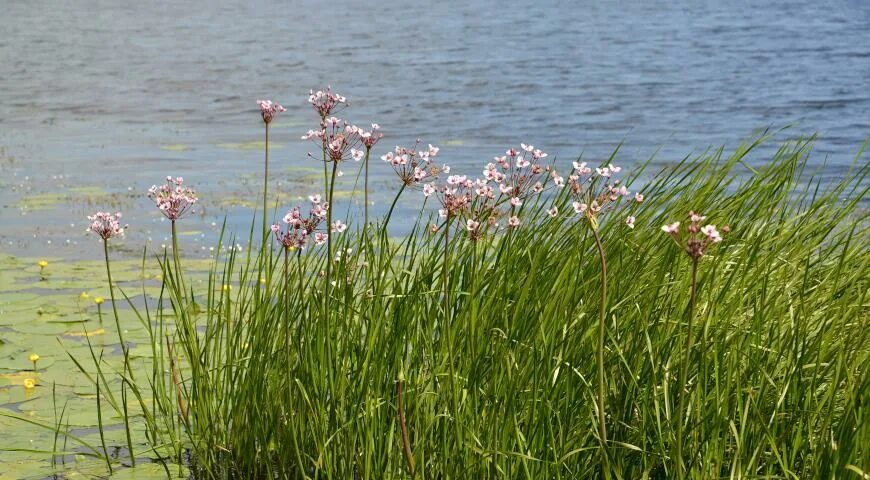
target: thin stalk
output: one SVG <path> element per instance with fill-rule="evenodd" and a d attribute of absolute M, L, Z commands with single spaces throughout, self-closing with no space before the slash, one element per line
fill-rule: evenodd
<path fill-rule="evenodd" d="M 369 173 L 369 159 L 370 155 L 371 147 L 367 147 L 364 162 L 364 167 L 365 171 L 364 176 L 364 217 L 363 234 L 363 238 L 367 238 L 368 225 L 369 221 L 369 217 L 368 213 L 369 203 L 368 197 L 369 191 L 368 185 Z"/>
<path fill-rule="evenodd" d="M 293 378 L 290 374 L 290 337 L 289 314 L 289 307 L 290 303 L 289 298 L 289 285 L 290 281 L 289 270 L 289 249 L 285 247 L 284 250 L 283 266 L 284 280 L 284 303 L 282 315 L 285 341 L 285 348 L 284 357 L 287 361 L 287 367 L 288 379 Z"/>
<path fill-rule="evenodd" d="M 334 208 L 333 203 L 334 187 L 337 169 L 337 162 L 333 162 L 331 179 L 329 187 L 327 200 L 329 204 L 329 208 L 327 210 L 327 240 L 326 277 L 327 283 L 325 291 L 327 292 L 327 297 L 328 299 L 331 282 L 331 273 L 333 236 L 332 227 L 332 212 Z"/>
<path fill-rule="evenodd" d="M 182 274 L 181 268 L 180 253 L 178 243 L 178 237 L 177 233 L 176 220 L 171 220 L 171 228 L 174 269 L 182 292 L 182 299 L 187 300 L 187 293 Z"/>
<path fill-rule="evenodd" d="M 606 392 L 604 378 L 604 353 L 605 333 L 607 294 L 607 266 L 605 254 L 598 229 L 593 225 L 592 230 L 596 245 L 600 261 L 601 272 L 599 314 L 596 358 L 598 382 L 597 408 L 598 418 L 598 427 L 599 441 L 602 457 L 606 459 L 606 448 L 607 438 L 605 420 L 604 400 Z"/>
<path fill-rule="evenodd" d="M 110 293 L 110 298 L 112 302 L 112 306 L 120 343 L 124 358 L 124 365 L 133 380 L 133 372 L 129 365 L 129 361 L 128 348 L 124 340 L 122 331 L 119 319 L 114 292 L 113 283 L 111 274 L 107 240 L 103 239 L 105 261 Z"/>
<path fill-rule="evenodd" d="M 697 277 L 699 258 L 692 257 L 691 288 L 689 308 L 689 315 L 687 323 L 686 340 L 686 347 L 680 373 L 679 388 L 679 407 L 677 411 L 677 424 L 676 455 L 678 464 L 677 468 L 679 478 L 685 478 L 685 469 L 684 460 L 682 456 L 683 436 L 683 419 L 682 417 L 685 413 L 685 404 L 687 395 L 686 386 L 690 358 L 693 345 L 693 322 L 696 303 Z"/>
<path fill-rule="evenodd" d="M 403 388 L 404 380 L 400 379 L 397 383 L 398 413 L 401 432 L 403 445 L 403 452 L 410 475 L 413 476 L 415 471 L 413 455 L 410 444 L 404 411 Z"/>
<path fill-rule="evenodd" d="M 384 221 L 384 229 L 386 229 L 389 223 L 390 219 L 398 200 L 400 197 L 403 191 L 406 187 L 406 183 L 402 183 L 402 185 L 393 200 Z"/>
<path fill-rule="evenodd" d="M 450 219 L 449 212 L 445 225 L 445 229 L 443 237 L 443 259 L 444 257 L 443 265 L 442 280 L 443 294 L 443 306 L 445 318 L 445 328 L 449 323 L 450 316 L 449 313 L 449 259 L 449 239 Z"/>
<path fill-rule="evenodd" d="M 447 333 L 441 337 L 446 342 L 448 351 L 447 360 L 449 368 L 450 377 L 449 384 L 452 397 L 454 413 L 454 418 L 459 419 L 459 403 L 458 390 L 456 386 L 457 375 L 455 369 L 454 341 L 453 332 L 452 317 L 450 305 L 449 284 L 450 261 L 449 250 L 449 233 L 451 221 L 451 216 L 449 212 L 445 224 L 443 249 L 444 259 L 442 275 L 443 291 L 443 301 L 444 319 L 442 325 L 442 331 Z M 459 422 L 455 420 L 456 430 L 456 438 L 460 445 L 463 441 L 462 429 Z"/>
<path fill-rule="evenodd" d="M 263 205 L 263 219 L 262 223 L 263 243 L 265 245 L 268 238 L 268 222 L 267 218 L 268 206 L 268 192 L 269 170 L 269 139 L 270 127 L 269 123 L 265 123 L 265 151 L 264 174 Z"/>
<path fill-rule="evenodd" d="M 300 302 L 304 302 L 304 283 L 303 266 L 301 256 L 302 251 L 299 249 L 296 254 L 297 262 L 297 271 L 299 286 L 299 292 Z"/>

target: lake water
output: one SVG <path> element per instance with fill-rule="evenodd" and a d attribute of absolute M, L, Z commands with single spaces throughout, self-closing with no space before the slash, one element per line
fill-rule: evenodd
<path fill-rule="evenodd" d="M 246 230 L 250 222 L 248 201 L 255 205 L 263 154 L 256 146 L 263 132 L 254 100 L 271 97 L 289 109 L 274 125 L 273 189 L 293 198 L 320 189 L 314 175 L 322 166 L 305 155 L 314 147 L 298 138 L 317 120 L 306 102 L 308 89 L 331 83 L 353 105 L 342 113 L 355 123 L 380 122 L 386 135 L 380 150 L 419 139 L 442 147 L 441 156 L 457 170 L 475 175 L 488 159 L 522 140 L 566 161 L 582 152 L 593 160 L 607 154 L 624 139 L 623 164 L 646 159 L 662 146 L 658 161 L 670 162 L 713 145 L 733 146 L 759 128 L 793 125 L 779 140 L 819 131 L 815 160 L 827 162 L 828 175 L 842 174 L 870 132 L 870 2 L 859 0 L 832 1 L 510 2 L 350 2 L 340 6 L 308 1 L 279 6 L 256 2 L 73 2 L 0 0 L 0 252 L 31 255 L 98 256 L 94 241 L 84 235 L 84 216 L 99 208 L 123 209 L 130 224 L 129 249 L 136 252 L 146 240 L 164 243 L 167 227 L 141 194 L 167 174 L 182 175 L 202 191 L 202 218 L 185 222 L 190 244 L 204 252 L 224 214 L 234 230 Z M 396 187 L 391 169 L 375 161 L 373 169 L 376 209 L 383 209 Z M 351 189 L 350 166 L 340 188 Z M 773 144 L 752 158 L 761 163 Z M 419 203 L 410 196 L 405 214 Z"/>

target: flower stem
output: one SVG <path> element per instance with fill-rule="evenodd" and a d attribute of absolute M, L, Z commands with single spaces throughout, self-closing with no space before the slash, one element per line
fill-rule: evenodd
<path fill-rule="evenodd" d="M 597 408 L 598 418 L 598 427 L 599 441 L 602 457 L 606 462 L 606 447 L 607 439 L 605 419 L 604 401 L 606 392 L 604 378 L 604 352 L 606 313 L 607 295 L 607 267 L 605 254 L 598 229 L 593 226 L 592 230 L 600 260 L 601 272 L 599 315 L 596 358 L 598 382 Z"/>
<path fill-rule="evenodd" d="M 289 284 L 290 280 L 289 269 L 289 251 L 285 246 L 284 251 L 284 266 L 284 287 L 283 291 L 284 297 L 283 315 L 282 313 L 285 341 L 285 349 L 284 356 L 287 362 L 288 379 L 291 378 L 290 373 L 290 336 L 289 313 L 289 307 L 290 303 L 289 298 Z"/>
<path fill-rule="evenodd" d="M 687 380 L 690 357 L 693 346 L 693 322 L 696 304 L 697 274 L 699 258 L 692 257 L 691 290 L 686 335 L 686 347 L 680 373 L 679 388 L 679 409 L 676 411 L 677 419 L 676 451 L 678 475 L 681 479 L 685 477 L 685 469 L 684 460 L 682 456 L 683 436 L 683 426 L 684 422 L 682 417 L 685 413 L 687 392 Z"/>
<path fill-rule="evenodd" d="M 121 328 L 114 294 L 113 283 L 111 274 L 107 240 L 104 239 L 103 241 L 107 275 L 114 316 L 120 343 L 124 358 L 124 363 L 125 367 L 132 379 L 133 375 L 132 369 L 129 366 L 128 349 L 123 337 L 123 333 Z"/>
<path fill-rule="evenodd" d="M 390 219 L 398 200 L 406 187 L 406 183 L 402 183 L 400 189 L 392 202 L 384 221 L 384 229 L 386 229 L 389 223 Z"/>
<path fill-rule="evenodd" d="M 363 238 L 367 238 L 367 232 L 369 220 L 368 212 L 369 202 L 368 198 L 369 190 L 368 186 L 369 172 L 368 165 L 369 167 L 369 158 L 371 149 L 369 146 L 366 150 L 366 153 L 364 161 L 364 167 L 365 171 L 364 176 L 364 217 L 363 234 Z"/>
<path fill-rule="evenodd" d="M 181 268 L 180 253 L 178 243 L 178 237 L 177 233 L 176 220 L 171 220 L 171 226 L 172 244 L 174 268 L 176 276 L 178 280 L 178 285 L 180 286 L 182 294 L 181 298 L 186 299 L 187 292 L 182 273 Z"/>
<path fill-rule="evenodd" d="M 263 244 L 266 244 L 268 237 L 268 222 L 267 218 L 268 204 L 268 192 L 269 170 L 269 139 L 270 127 L 269 123 L 265 123 L 265 146 L 264 179 L 263 202 L 263 224 L 262 228 L 263 236 Z"/>
<path fill-rule="evenodd" d="M 334 208 L 333 203 L 334 187 L 337 169 L 337 162 L 333 162 L 331 180 L 329 184 L 329 188 L 327 200 L 329 204 L 329 208 L 327 210 L 327 231 L 329 232 L 327 236 L 327 253 L 326 266 L 327 276 L 326 274 L 327 283 L 326 290 L 328 299 L 329 290 L 331 285 L 331 273 L 333 236 L 332 227 L 332 213 Z"/>

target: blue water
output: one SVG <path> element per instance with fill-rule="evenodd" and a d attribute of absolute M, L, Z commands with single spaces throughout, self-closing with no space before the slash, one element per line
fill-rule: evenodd
<path fill-rule="evenodd" d="M 289 108 L 273 129 L 275 190 L 298 196 L 320 189 L 309 178 L 300 183 L 301 167 L 322 168 L 305 154 L 314 147 L 298 138 L 316 119 L 306 103 L 307 89 L 330 84 L 353 104 L 343 114 L 356 123 L 380 122 L 386 135 L 380 151 L 399 143 L 412 143 L 416 137 L 442 147 L 441 156 L 457 170 L 477 175 L 480 165 L 519 141 L 530 143 L 566 161 L 582 152 L 592 159 L 608 154 L 620 140 L 626 142 L 619 158 L 627 166 L 660 150 L 657 161 L 666 163 L 720 144 L 733 146 L 759 128 L 792 126 L 779 140 L 820 132 L 814 161 L 825 162 L 831 176 L 844 171 L 870 132 L 870 2 L 855 0 L 824 2 L 795 1 L 545 2 L 349 2 L 342 5 L 308 1 L 279 6 L 258 2 L 73 2 L 0 0 L 0 226 L 0 252 L 37 253 L 49 245 L 61 255 L 90 251 L 92 244 L 84 235 L 83 216 L 102 205 L 74 197 L 39 211 L 21 199 L 91 185 L 111 192 L 131 223 L 130 249 L 148 240 L 163 243 L 165 227 L 140 193 L 167 174 L 183 175 L 203 192 L 202 218 L 190 221 L 190 229 L 205 231 L 193 239 L 203 251 L 210 240 L 207 226 L 229 214 L 233 229 L 244 229 L 250 221 L 246 208 L 230 207 L 231 197 L 256 195 L 262 152 L 230 145 L 260 140 L 263 131 L 254 100 L 270 97 Z M 382 209 L 396 186 L 390 169 L 377 163 L 373 169 L 376 209 Z M 771 148 L 758 152 L 751 161 L 763 163 Z M 344 188 L 350 188 L 353 172 L 348 168 Z"/>

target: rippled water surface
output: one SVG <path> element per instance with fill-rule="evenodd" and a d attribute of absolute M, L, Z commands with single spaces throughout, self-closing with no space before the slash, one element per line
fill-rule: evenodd
<path fill-rule="evenodd" d="M 204 250 L 225 213 L 236 231 L 246 229 L 259 186 L 261 125 L 253 101 L 266 96 L 289 107 L 274 127 L 276 190 L 284 193 L 281 209 L 317 187 L 319 164 L 305 155 L 313 147 L 298 138 L 316 119 L 305 102 L 307 89 L 330 83 L 353 103 L 344 113 L 353 123 L 379 122 L 387 136 L 382 148 L 416 139 L 442 146 L 442 157 L 458 171 L 476 174 L 482 162 L 523 140 L 565 160 L 583 152 L 592 159 L 608 154 L 623 139 L 622 163 L 646 159 L 662 146 L 657 162 L 668 162 L 722 143 L 733 146 L 759 128 L 795 125 L 778 139 L 815 132 L 822 134 L 814 156 L 834 176 L 848 166 L 870 131 L 870 3 L 862 1 L 670 2 L 432 2 L 350 2 L 340 6 L 311 1 L 278 6 L 254 2 L 65 2 L 0 0 L 0 251 L 35 254 L 47 249 L 90 256 L 93 244 L 84 237 L 83 215 L 97 208 L 124 209 L 131 224 L 130 249 L 135 251 L 147 240 L 163 243 L 165 227 L 140 194 L 167 174 L 183 175 L 203 192 L 202 220 L 186 222 L 197 249 Z M 374 164 L 376 208 L 383 208 L 396 186 L 389 168 Z M 339 189 L 352 189 L 352 167 Z M 774 144 L 752 157 L 762 162 Z M 409 196 L 406 214 L 419 203 Z"/>

